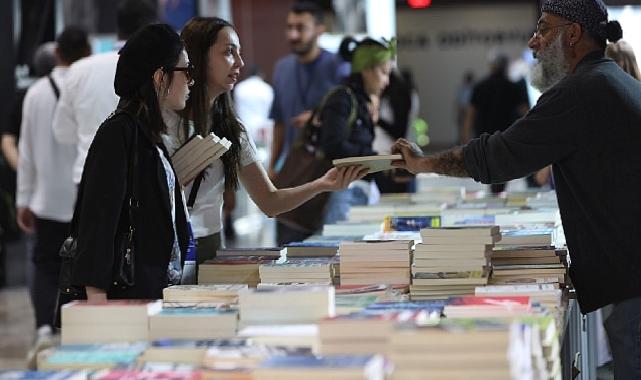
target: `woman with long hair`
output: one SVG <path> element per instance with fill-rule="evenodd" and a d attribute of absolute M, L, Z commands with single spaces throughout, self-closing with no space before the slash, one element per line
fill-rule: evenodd
<path fill-rule="evenodd" d="M 241 181 L 252 199 L 265 214 L 273 216 L 293 209 L 320 193 L 344 188 L 351 182 L 365 175 L 366 169 L 356 166 L 338 169 L 332 168 L 322 177 L 312 182 L 294 188 L 278 189 L 273 185 L 257 157 L 254 144 L 234 112 L 230 92 L 239 79 L 240 71 L 244 64 L 240 54 L 241 47 L 238 36 L 232 24 L 222 19 L 214 17 L 194 17 L 183 28 L 181 35 L 194 69 L 194 84 L 184 110 L 169 116 L 171 120 L 165 142 L 170 151 L 174 151 L 195 133 L 204 136 L 212 132 L 233 142 L 230 150 L 210 166 L 191 184 L 186 184 L 185 193 L 195 200 L 190 212 L 194 234 L 197 239 L 197 263 L 215 257 L 216 252 L 222 245 L 220 235 L 222 228 L 221 214 L 224 190 L 235 190 Z"/>
<path fill-rule="evenodd" d="M 631 45 L 625 41 L 621 40 L 615 43 L 609 43 L 606 48 L 606 56 L 612 59 L 627 73 L 641 82 L 641 73 L 639 69 L 634 51 Z"/>
<path fill-rule="evenodd" d="M 85 288 L 88 301 L 99 301 L 108 298 L 158 299 L 162 297 L 162 288 L 179 283 L 189 238 L 188 219 L 181 187 L 178 183 L 161 138 L 167 129 L 163 114 L 184 109 L 190 78 L 188 58 L 180 38 L 169 25 L 156 24 L 145 27 L 131 37 L 120 51 L 114 86 L 120 101 L 116 110 L 99 128 L 93 141 L 85 164 L 72 226 L 76 224 L 77 255 L 73 267 L 71 283 Z M 120 238 L 132 228 L 133 232 L 132 242 L 127 247 L 133 247 L 134 273 L 132 286 L 115 286 L 113 280 L 117 270 L 114 266 L 122 252 Z"/>

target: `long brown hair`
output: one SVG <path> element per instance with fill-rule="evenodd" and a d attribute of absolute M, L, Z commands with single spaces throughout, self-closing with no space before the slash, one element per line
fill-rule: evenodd
<path fill-rule="evenodd" d="M 606 56 L 614 60 L 624 71 L 632 76 L 641 82 L 641 75 L 634 52 L 632 46 L 625 41 L 621 40 L 615 43 L 610 43 L 606 48 Z"/>
<path fill-rule="evenodd" d="M 245 128 L 239 120 L 233 108 L 231 96 L 228 92 L 219 95 L 210 108 L 207 87 L 208 52 L 212 45 L 216 42 L 219 31 L 226 27 L 234 29 L 233 25 L 222 19 L 215 17 L 194 17 L 183 28 L 181 35 L 191 62 L 195 67 L 194 78 L 195 82 L 190 91 L 190 95 L 185 108 L 182 112 L 184 135 L 188 136 L 188 119 L 190 118 L 194 121 L 196 133 L 204 136 L 213 131 L 217 136 L 226 138 L 233 143 L 230 150 L 222 156 L 225 178 L 225 189 L 234 190 L 238 188 L 238 169 L 240 165 L 240 146 L 241 134 L 245 132 Z M 212 122 L 210 130 L 208 121 Z"/>

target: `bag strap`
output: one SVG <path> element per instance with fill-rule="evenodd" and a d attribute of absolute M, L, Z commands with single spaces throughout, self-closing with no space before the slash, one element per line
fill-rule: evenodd
<path fill-rule="evenodd" d="M 47 77 L 57 100 L 60 98 L 60 92 L 59 88 L 55 82 L 51 74 L 50 73 Z"/>
<path fill-rule="evenodd" d="M 188 209 L 192 209 L 195 202 L 199 188 L 204 177 L 205 170 L 202 170 L 194 180 L 189 196 L 187 204 Z"/>
<path fill-rule="evenodd" d="M 348 132 L 350 132 L 357 117 L 358 105 L 357 100 L 352 90 L 348 86 L 344 85 L 338 85 L 331 89 L 328 93 L 324 95 L 319 106 L 315 109 L 313 113 L 312 118 L 317 116 L 321 114 L 330 98 L 342 90 L 346 92 L 350 98 L 351 104 L 350 113 L 348 117 Z"/>
<path fill-rule="evenodd" d="M 130 230 L 133 228 L 133 222 L 135 215 L 135 210 L 138 206 L 137 197 L 137 183 L 134 173 L 137 168 L 138 162 L 137 146 L 138 134 L 138 124 L 136 120 L 126 112 L 121 110 L 117 110 L 110 115 L 108 119 L 112 118 L 120 114 L 127 115 L 134 123 L 133 141 L 130 147 L 130 154 L 128 162 L 128 175 L 126 199 L 128 206 L 128 213 Z M 81 181 L 79 185 L 78 192 L 73 215 L 70 225 L 70 235 L 75 238 L 78 236 L 78 220 L 80 216 L 81 206 L 84 190 L 84 181 Z"/>

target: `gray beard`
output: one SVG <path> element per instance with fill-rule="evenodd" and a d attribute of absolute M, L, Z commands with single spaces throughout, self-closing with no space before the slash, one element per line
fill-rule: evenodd
<path fill-rule="evenodd" d="M 563 33 L 559 33 L 553 42 L 543 49 L 539 51 L 536 57 L 538 62 L 533 66 L 531 73 L 531 84 L 540 91 L 545 92 L 566 76 L 569 70 L 569 64 L 566 59 L 563 51 L 562 38 Z"/>

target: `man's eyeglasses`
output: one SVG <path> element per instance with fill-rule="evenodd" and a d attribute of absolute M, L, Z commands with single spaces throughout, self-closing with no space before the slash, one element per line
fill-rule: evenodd
<path fill-rule="evenodd" d="M 185 75 L 188 81 L 188 85 L 191 86 L 194 84 L 194 79 L 195 67 L 190 63 L 185 67 L 174 67 L 166 70 L 169 72 L 182 71 Z"/>
<path fill-rule="evenodd" d="M 567 26 L 572 24 L 573 23 L 570 22 L 566 23 L 555 25 L 539 24 L 534 32 L 533 36 L 536 38 L 542 38 L 552 30 L 552 29 L 560 27 Z"/>

